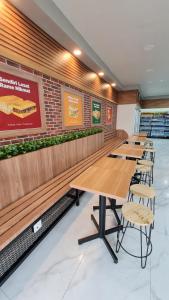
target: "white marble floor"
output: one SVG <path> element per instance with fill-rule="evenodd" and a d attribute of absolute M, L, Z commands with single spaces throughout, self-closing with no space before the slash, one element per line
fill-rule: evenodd
<path fill-rule="evenodd" d="M 140 262 L 136 259 L 129 256 L 122 251 L 118 254 L 119 264 L 114 264 L 111 257 L 102 241 L 98 239 L 80 246 L 77 244 L 77 239 L 89 233 L 93 233 L 96 230 L 90 220 L 90 214 L 92 210 L 92 206 L 98 199 L 94 196 L 88 193 L 84 194 L 82 198 L 80 207 L 73 207 L 65 217 L 52 231 L 24 262 L 0 289 L 0 300 L 77 300 L 81 299 L 96 300 L 110 300 L 114 299 L 121 300 L 169 300 L 169 294 L 169 231 L 169 141 L 165 140 L 155 140 L 155 146 L 157 150 L 154 176 L 155 180 L 154 185 L 157 191 L 155 228 L 152 235 L 153 247 L 153 251 L 151 256 L 148 260 L 147 267 L 144 271 L 140 267 Z M 109 210 L 107 220 L 108 225 L 113 222 L 112 214 Z M 115 245 L 116 235 L 109 236 L 112 245 Z"/>

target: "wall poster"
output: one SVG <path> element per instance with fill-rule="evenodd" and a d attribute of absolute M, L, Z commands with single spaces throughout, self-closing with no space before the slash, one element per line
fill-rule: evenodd
<path fill-rule="evenodd" d="M 93 98 L 92 103 L 92 124 L 95 125 L 101 125 L 101 102 L 97 101 L 99 100 L 94 100 Z"/>
<path fill-rule="evenodd" d="M 83 94 L 82 94 L 79 92 L 72 90 L 74 89 L 64 88 L 63 86 L 62 91 L 62 104 L 63 110 L 62 108 L 63 120 L 63 127 L 83 127 L 84 123 L 83 118 L 83 109 L 84 105 Z"/>
<path fill-rule="evenodd" d="M 0 137 L 5 137 L 18 135 L 22 135 L 32 133 L 36 133 L 44 131 L 44 119 L 42 107 L 43 103 L 42 94 L 42 90 L 41 81 L 33 76 L 29 74 L 26 74 L 22 71 L 18 70 L 14 70 L 6 66 L 0 67 Z"/>
<path fill-rule="evenodd" d="M 112 119 L 113 115 L 113 111 L 111 106 L 107 106 L 106 109 L 106 125 L 112 125 L 113 120 Z"/>

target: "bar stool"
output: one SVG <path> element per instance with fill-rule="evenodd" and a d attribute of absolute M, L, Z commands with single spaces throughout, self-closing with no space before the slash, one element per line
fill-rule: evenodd
<path fill-rule="evenodd" d="M 139 204 L 142 201 L 143 204 L 145 204 L 151 208 L 153 212 L 154 215 L 155 213 L 155 200 L 156 194 L 154 188 L 148 186 L 144 184 L 135 184 L 130 186 L 130 192 L 132 195 L 132 196 L 131 198 L 133 202 L 133 196 L 135 196 L 139 197 Z M 146 204 L 145 202 L 146 200 Z"/>
<path fill-rule="evenodd" d="M 154 148 L 146 148 L 145 151 L 145 157 L 147 158 L 148 153 L 150 157 L 150 159 L 154 164 L 155 158 L 155 152 L 156 152 Z"/>
<path fill-rule="evenodd" d="M 144 141 L 144 146 L 147 147 L 153 147 L 153 141 L 150 139 L 146 139 L 145 143 Z"/>
<path fill-rule="evenodd" d="M 155 199 L 156 195 L 155 190 L 151 187 L 148 186 L 144 184 L 136 184 L 131 186 L 130 187 L 130 201 L 132 201 L 135 199 L 132 197 L 136 196 L 139 197 L 139 203 L 143 202 L 141 203 L 144 205 L 145 205 L 151 209 L 153 213 L 154 216 L 155 214 Z M 154 222 L 152 225 L 152 228 L 154 228 Z"/>
<path fill-rule="evenodd" d="M 152 211 L 147 207 L 143 205 L 131 202 L 128 202 L 122 206 L 122 215 L 121 224 L 123 225 L 123 229 L 122 232 L 118 231 L 117 235 L 116 252 L 120 252 L 119 251 L 121 247 L 125 252 L 133 257 L 135 257 L 141 259 L 141 268 L 145 268 L 147 263 L 147 259 L 150 254 L 151 254 L 152 250 L 151 236 L 152 226 L 154 219 L 154 217 Z M 127 229 L 136 230 L 140 232 L 140 255 L 137 255 L 130 252 L 122 245 L 124 238 Z M 143 248 L 143 240 L 146 248 L 144 251 Z"/>
<path fill-rule="evenodd" d="M 143 182 L 145 184 L 147 183 L 150 187 L 152 183 L 151 168 L 151 167 L 143 165 L 136 165 L 136 172 L 140 173 L 140 182 Z"/>
<path fill-rule="evenodd" d="M 153 184 L 153 169 L 154 163 L 153 162 L 149 160 L 142 159 L 137 161 L 138 164 L 146 166 L 151 167 L 151 178 Z"/>

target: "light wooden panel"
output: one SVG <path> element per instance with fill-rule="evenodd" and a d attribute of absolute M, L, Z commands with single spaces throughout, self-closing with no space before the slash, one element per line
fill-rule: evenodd
<path fill-rule="evenodd" d="M 62 172 L 70 168 L 83 159 L 94 153 L 102 147 L 104 143 L 104 136 L 103 132 L 98 134 L 94 135 L 80 139 L 43 149 L 33 152 L 21 155 L 8 159 L 0 161 L 0 189 L 1 193 L 0 204 L 0 209 L 5 207 L 44 183 L 56 176 Z"/>
<path fill-rule="evenodd" d="M 169 108 L 169 99 L 146 99 L 148 100 L 144 99 L 146 100 L 142 100 L 141 105 L 141 107 L 146 109 L 153 108 Z"/>
<path fill-rule="evenodd" d="M 93 72 L 89 68 L 72 55 L 64 48 L 29 19 L 20 12 L 7 1 L 2 1 L 0 12 L 0 32 L 1 38 L 0 53 L 5 57 L 32 68 L 43 73 L 61 80 L 98 96 L 111 100 L 116 99 L 118 92 L 110 86 L 106 89 L 101 88 L 105 82 L 98 76 L 94 79 L 90 80 L 90 74 Z"/>
<path fill-rule="evenodd" d="M 100 195 L 107 196 L 105 197 L 110 197 L 117 200 L 126 200 L 127 195 L 131 178 L 135 171 L 136 162 L 119 159 L 115 159 L 106 157 L 104 157 L 99 165 L 99 162 L 89 168 L 79 176 L 73 180 L 70 184 L 71 188 L 76 188 L 80 190 L 87 191 Z"/>
<path fill-rule="evenodd" d="M 125 91 L 120 91 L 118 92 L 118 96 L 117 100 L 118 104 L 134 104 L 139 103 L 139 94 L 138 90 L 129 90 Z"/>
<path fill-rule="evenodd" d="M 128 135 L 126 131 L 121 129 L 118 129 L 116 132 L 116 134 L 119 138 L 124 139 L 126 140 L 128 137 Z"/>
<path fill-rule="evenodd" d="M 115 150 L 114 150 L 110 153 L 113 155 L 115 155 L 123 157 L 141 158 L 143 154 L 144 150 L 145 149 L 141 149 L 130 147 L 123 147 L 123 145 L 121 146 Z"/>

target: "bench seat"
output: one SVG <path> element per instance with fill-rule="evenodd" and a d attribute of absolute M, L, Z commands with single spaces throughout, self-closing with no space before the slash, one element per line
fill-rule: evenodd
<path fill-rule="evenodd" d="M 110 152 L 111 150 L 116 148 L 120 146 L 125 140 L 117 136 L 105 143 L 104 147 L 90 156 L 80 162 L 49 181 L 42 185 L 23 197 L 9 205 L 0 211 L 0 250 L 2 250 L 22 232 L 35 221 L 62 197 L 67 193 L 70 189 L 69 183 L 76 177 L 89 167 L 99 159 Z"/>

